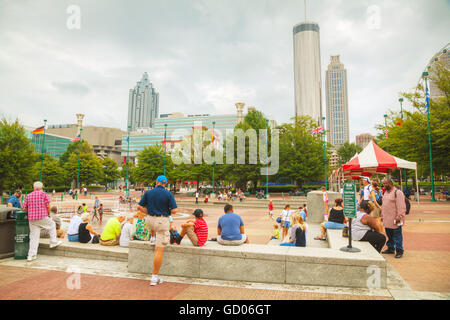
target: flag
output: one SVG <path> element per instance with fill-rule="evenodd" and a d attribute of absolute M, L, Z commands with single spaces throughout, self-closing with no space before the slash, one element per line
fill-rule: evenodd
<path fill-rule="evenodd" d="M 71 142 L 80 141 L 81 134 L 78 134 L 76 137 L 71 140 Z"/>
<path fill-rule="evenodd" d="M 317 128 L 312 131 L 311 134 L 314 136 L 320 133 L 323 133 L 324 131 L 323 127 L 321 126 Z"/>
<path fill-rule="evenodd" d="M 33 134 L 44 134 L 45 128 L 46 127 L 42 126 L 32 131 Z"/>
<path fill-rule="evenodd" d="M 385 129 L 384 133 L 385 131 L 385 136 L 387 140 L 388 137 L 388 129 Z"/>
<path fill-rule="evenodd" d="M 427 87 L 426 91 L 425 104 L 425 110 L 428 114 L 429 112 L 429 107 L 430 99 L 429 94 L 429 90 Z"/>

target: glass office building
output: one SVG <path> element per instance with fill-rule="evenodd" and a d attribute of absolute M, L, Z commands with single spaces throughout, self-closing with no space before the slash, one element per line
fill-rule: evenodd
<path fill-rule="evenodd" d="M 211 115 L 207 114 L 191 115 L 185 116 L 179 113 L 164 115 L 164 117 L 155 119 L 154 127 L 140 132 L 134 132 L 130 133 L 129 148 L 130 159 L 134 157 L 147 146 L 163 144 L 165 128 L 166 130 L 167 148 L 172 149 L 175 143 L 182 141 L 188 136 L 192 135 L 195 128 L 200 128 L 212 130 L 213 126 L 213 122 L 215 122 L 214 128 L 217 136 L 225 137 L 227 129 L 233 130 L 237 123 L 237 114 L 221 115 Z M 122 136 L 122 156 L 126 158 L 128 148 L 127 135 Z"/>
<path fill-rule="evenodd" d="M 45 133 L 45 141 L 44 152 L 57 159 L 66 151 L 68 146 L 71 142 L 71 139 L 69 138 L 47 133 Z M 42 148 L 44 140 L 44 134 L 34 134 L 30 133 L 36 128 L 29 128 L 25 127 L 26 135 L 31 141 L 35 152 L 40 154 L 42 152 Z"/>
<path fill-rule="evenodd" d="M 327 137 L 327 141 L 331 143 L 336 148 L 342 146 L 345 142 L 349 141 L 349 122 L 348 107 L 347 84 L 347 74 L 343 64 L 340 61 L 339 56 L 331 56 L 331 61 L 326 72 L 326 104 Z"/>

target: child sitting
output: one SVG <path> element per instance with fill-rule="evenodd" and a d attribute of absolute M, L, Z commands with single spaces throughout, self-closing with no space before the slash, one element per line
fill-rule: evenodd
<path fill-rule="evenodd" d="M 279 239 L 280 234 L 279 230 L 279 226 L 278 224 L 274 224 L 273 226 L 274 230 L 274 234 L 273 235 L 270 239 L 270 240 L 275 239 Z"/>

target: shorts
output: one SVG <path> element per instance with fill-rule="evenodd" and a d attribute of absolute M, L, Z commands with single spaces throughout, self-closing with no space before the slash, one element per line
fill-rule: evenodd
<path fill-rule="evenodd" d="M 170 230 L 169 216 L 161 216 L 159 217 L 147 215 L 145 219 L 146 225 L 150 227 L 150 231 L 151 230 L 155 232 L 156 241 L 155 246 L 158 247 L 164 247 L 170 243 L 170 235 L 169 228 Z"/>
<path fill-rule="evenodd" d="M 345 224 L 335 223 L 337 222 L 331 222 L 329 221 L 324 223 L 324 227 L 327 229 L 343 229 L 345 226 Z"/>
<path fill-rule="evenodd" d="M 78 242 L 78 234 L 74 235 L 68 235 L 68 238 L 69 242 Z"/>
<path fill-rule="evenodd" d="M 105 240 L 99 239 L 99 243 L 102 245 L 107 246 L 112 246 L 119 245 L 119 239 L 116 238 L 116 239 Z M 92 242 L 92 237 L 91 240 Z"/>
<path fill-rule="evenodd" d="M 243 244 L 246 240 L 247 238 L 246 234 L 241 234 L 242 237 L 241 240 L 223 240 L 220 235 L 217 238 L 217 242 L 222 245 L 226 245 L 235 246 Z"/>
<path fill-rule="evenodd" d="M 197 235 L 194 231 L 194 228 L 195 227 L 191 226 L 186 229 L 186 234 L 190 240 L 191 242 L 194 246 L 198 246 L 198 239 Z"/>
<path fill-rule="evenodd" d="M 290 226 L 290 221 L 285 221 L 283 225 L 284 228 L 289 228 Z"/>

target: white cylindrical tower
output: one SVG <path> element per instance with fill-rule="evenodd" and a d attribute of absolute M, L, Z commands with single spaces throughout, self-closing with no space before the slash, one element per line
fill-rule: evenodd
<path fill-rule="evenodd" d="M 295 114 L 296 116 L 309 115 L 320 124 L 322 117 L 321 81 L 320 45 L 319 28 L 318 24 L 313 22 L 304 22 L 294 26 L 293 31 L 294 57 Z"/>
<path fill-rule="evenodd" d="M 237 123 L 241 123 L 243 120 L 243 112 L 245 104 L 246 103 L 242 103 L 241 102 L 234 104 L 236 105 L 237 113 Z"/>

